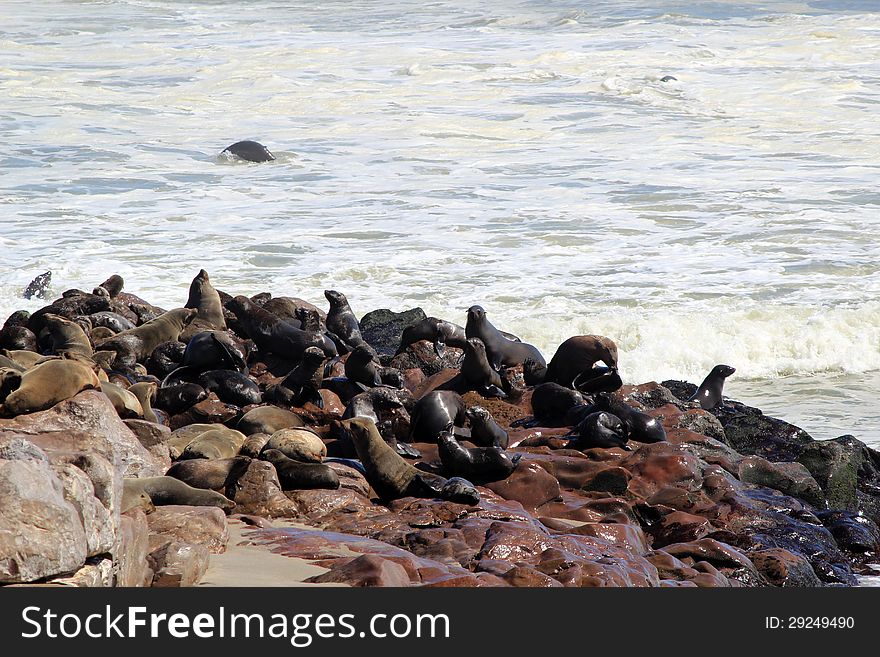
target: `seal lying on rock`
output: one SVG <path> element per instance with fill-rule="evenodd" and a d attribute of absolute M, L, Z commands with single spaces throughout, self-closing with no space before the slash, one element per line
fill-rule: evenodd
<path fill-rule="evenodd" d="M 135 328 L 124 331 L 107 340 L 102 341 L 97 347 L 102 350 L 111 350 L 117 352 L 116 365 L 132 367 L 136 362 L 144 362 L 159 344 L 169 341 L 176 341 L 183 330 L 195 317 L 198 311 L 194 309 L 179 308 L 167 312 L 152 320 Z"/>
<path fill-rule="evenodd" d="M 588 414 L 567 436 L 573 436 L 571 447 L 578 449 L 603 448 L 618 447 L 628 451 L 633 451 L 627 445 L 627 430 L 623 422 L 615 415 L 605 411 Z"/>
<path fill-rule="evenodd" d="M 320 347 L 327 357 L 337 356 L 337 350 L 333 342 L 322 333 L 301 330 L 290 323 L 284 321 L 254 303 L 246 297 L 239 295 L 226 304 L 235 314 L 247 334 L 262 352 L 269 352 L 281 357 L 297 361 L 301 359 L 305 350 L 310 347 Z"/>
<path fill-rule="evenodd" d="M 438 434 L 445 429 L 450 422 L 457 426 L 464 426 L 466 418 L 466 405 L 461 396 L 454 391 L 436 390 L 428 393 L 417 401 L 411 415 L 410 432 L 409 441 L 414 442 L 435 442 Z"/>
<path fill-rule="evenodd" d="M 234 503 L 224 496 L 216 492 L 192 487 L 179 480 L 168 476 L 141 478 L 124 478 L 123 483 L 123 508 L 131 507 L 129 500 L 139 498 L 144 494 L 148 495 L 152 503 L 157 506 L 166 505 L 214 506 L 222 509 L 227 512 L 234 507 Z"/>
<path fill-rule="evenodd" d="M 596 335 L 582 335 L 569 338 L 559 345 L 556 352 L 548 365 L 545 381 L 558 383 L 563 386 L 571 388 L 576 377 L 583 372 L 591 369 L 597 362 L 602 361 L 609 369 L 616 370 L 618 366 L 618 349 L 616 343 L 607 337 Z"/>
<path fill-rule="evenodd" d="M 304 463 L 289 458 L 280 451 L 275 449 L 267 449 L 261 453 L 260 458 L 272 463 L 275 467 L 282 490 L 330 489 L 334 490 L 339 488 L 340 484 L 337 474 L 333 469 L 326 465 L 314 463 Z"/>
<path fill-rule="evenodd" d="M 591 412 L 606 411 L 618 417 L 625 426 L 628 439 L 646 443 L 662 442 L 666 440 L 665 430 L 659 420 L 639 411 L 622 401 L 618 401 L 608 394 L 601 393 L 596 395 L 594 403 L 591 408 Z"/>
<path fill-rule="evenodd" d="M 479 504 L 480 497 L 475 487 L 464 480 L 458 478 L 448 479 L 418 470 L 403 459 L 384 440 L 371 420 L 364 418 L 353 418 L 341 422 L 343 430 L 347 432 L 366 471 L 367 480 L 382 500 L 392 500 L 408 496 L 433 498 L 438 497 L 449 501 L 467 504 Z"/>
<path fill-rule="evenodd" d="M 437 440 L 439 455 L 445 471 L 452 475 L 464 477 L 471 481 L 479 483 L 486 483 L 506 479 L 514 470 L 522 455 L 518 453 L 511 458 L 507 455 L 503 448 L 497 446 L 487 447 L 466 448 L 461 445 L 455 437 L 451 424 L 437 436 Z"/>
<path fill-rule="evenodd" d="M 725 379 L 735 373 L 735 368 L 723 364 L 719 364 L 714 367 L 701 384 L 696 392 L 688 401 L 698 401 L 702 409 L 707 410 L 711 410 L 717 407 L 722 401 L 722 392 L 725 381 Z"/>
<path fill-rule="evenodd" d="M 309 347 L 304 351 L 302 360 L 279 384 L 272 389 L 271 393 L 267 392 L 268 398 L 275 403 L 290 406 L 303 406 L 306 402 L 311 402 L 320 409 L 324 409 L 324 402 L 320 393 L 323 377 L 324 364 L 326 359 L 323 351 L 316 347 Z"/>
<path fill-rule="evenodd" d="M 47 360 L 22 373 L 19 386 L 8 395 L 0 408 L 0 415 L 13 416 L 45 410 L 87 389 L 100 389 L 100 382 L 94 371 L 80 360 L 63 358 Z"/>
<path fill-rule="evenodd" d="M 489 411 L 480 406 L 474 406 L 467 409 L 465 414 L 470 424 L 471 432 L 471 441 L 475 444 L 480 446 L 489 447 L 497 446 L 503 449 L 507 449 L 509 442 L 509 436 L 507 432 L 497 424 Z"/>
<path fill-rule="evenodd" d="M 228 484 L 229 475 L 237 465 L 250 463 L 251 459 L 243 455 L 226 459 L 192 459 L 180 461 L 173 464 L 167 472 L 166 476 L 175 478 L 194 488 L 219 491 L 225 489 Z"/>
<path fill-rule="evenodd" d="M 47 313 L 42 316 L 45 323 L 40 335 L 41 342 L 45 345 L 47 352 L 59 355 L 66 353 L 73 353 L 88 357 L 92 356 L 93 350 L 88 337 L 81 327 L 76 323 L 53 313 Z"/>

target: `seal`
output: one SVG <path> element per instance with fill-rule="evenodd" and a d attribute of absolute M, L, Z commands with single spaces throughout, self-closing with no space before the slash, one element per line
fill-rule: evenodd
<path fill-rule="evenodd" d="M 261 459 L 271 462 L 275 467 L 282 490 L 337 489 L 341 486 L 336 472 L 328 466 L 321 464 L 299 462 L 289 458 L 280 451 L 272 448 L 261 452 Z"/>
<path fill-rule="evenodd" d="M 617 370 L 603 366 L 595 365 L 589 369 L 583 371 L 575 377 L 572 383 L 572 387 L 582 393 L 587 395 L 591 395 L 600 392 L 613 392 L 622 387 L 622 381 Z"/>
<path fill-rule="evenodd" d="M 262 403 L 262 397 L 259 387 L 249 376 L 240 372 L 221 369 L 216 370 L 210 370 L 201 374 L 198 379 L 198 383 L 208 392 L 214 392 L 221 401 L 240 407 Z"/>
<path fill-rule="evenodd" d="M 588 414 L 567 436 L 574 436 L 572 447 L 583 450 L 593 448 L 608 448 L 617 447 L 629 451 L 633 451 L 627 445 L 627 428 L 619 417 L 608 412 L 599 412 Z"/>
<path fill-rule="evenodd" d="M 324 403 L 320 390 L 322 385 L 325 360 L 324 351 L 316 347 L 309 347 L 304 351 L 302 359 L 270 393 L 270 399 L 275 403 L 291 406 L 301 406 L 310 401 L 323 411 Z"/>
<path fill-rule="evenodd" d="M 107 292 L 108 296 L 112 299 L 117 298 L 124 288 L 124 281 L 123 277 L 117 274 L 113 274 L 98 286 Z M 98 294 L 98 291 L 93 291 L 93 294 Z"/>
<path fill-rule="evenodd" d="M 154 382 L 140 382 L 130 386 L 128 391 L 137 398 L 141 406 L 143 413 L 143 419 L 153 423 L 167 425 L 167 417 L 161 417 L 161 412 L 158 412 L 152 408 L 152 403 L 155 398 L 159 386 Z"/>
<path fill-rule="evenodd" d="M 161 380 L 181 365 L 185 350 L 188 345 L 178 341 L 170 341 L 161 344 L 155 348 L 151 355 L 146 361 L 146 365 L 149 372 Z"/>
<path fill-rule="evenodd" d="M 191 282 L 187 303 L 183 307 L 197 309 L 197 315 L 183 332 L 180 338 L 185 342 L 193 335 L 201 331 L 210 330 L 223 331 L 227 328 L 223 312 L 223 307 L 218 293 L 211 284 L 206 270 L 201 269 Z"/>
<path fill-rule="evenodd" d="M 433 498 L 438 497 L 450 501 L 468 504 L 475 504 L 479 502 L 479 494 L 471 483 L 465 480 L 448 479 L 426 472 L 420 471 L 408 463 L 385 442 L 372 420 L 358 417 L 340 422 L 343 431 L 349 436 L 366 471 L 366 479 L 382 500 L 392 500 L 408 496 Z"/>
<path fill-rule="evenodd" d="M 191 487 L 182 481 L 169 476 L 141 478 L 123 478 L 123 508 L 129 508 L 132 504 L 131 500 L 140 500 L 142 495 L 146 494 L 155 506 L 167 505 L 212 506 L 218 507 L 227 512 L 234 508 L 234 503 L 224 496 L 214 491 Z M 134 505 L 139 505 L 136 501 Z"/>
<path fill-rule="evenodd" d="M 325 290 L 324 294 L 330 305 L 330 309 L 326 318 L 327 331 L 334 335 L 343 348 L 339 351 L 352 351 L 359 346 L 364 346 L 369 349 L 373 350 L 363 339 L 358 321 L 353 312 L 345 295 L 335 290 Z"/>
<path fill-rule="evenodd" d="M 409 440 L 413 442 L 421 442 L 432 443 L 436 442 L 438 434 L 445 430 L 451 422 L 455 426 L 464 427 L 466 419 L 466 404 L 460 395 L 454 391 L 436 390 L 426 394 L 416 401 L 411 417 Z"/>
<path fill-rule="evenodd" d="M 281 357 L 296 361 L 300 361 L 306 348 L 319 347 L 328 358 L 338 355 L 334 343 L 324 334 L 302 330 L 281 320 L 271 313 L 259 307 L 246 297 L 239 295 L 227 304 L 242 325 L 248 336 L 260 350 L 273 353 Z"/>
<path fill-rule="evenodd" d="M 403 424 L 408 435 L 412 420 L 406 406 L 410 403 L 413 410 L 415 403 L 408 391 L 384 386 L 379 386 L 368 390 L 353 397 L 349 400 L 342 418 L 347 419 L 358 417 L 369 419 L 374 423 L 383 439 L 401 456 L 413 458 L 421 458 L 421 453 L 413 447 L 397 441 L 398 429 Z"/>
<path fill-rule="evenodd" d="M 224 369 L 242 372 L 248 372 L 245 354 L 226 331 L 212 331 L 199 332 L 191 336 L 183 353 L 181 361 L 182 366 L 190 368 L 196 372 L 218 369 Z"/>
<path fill-rule="evenodd" d="M 606 411 L 618 417 L 625 426 L 628 439 L 646 443 L 662 442 L 666 440 L 666 433 L 660 421 L 634 408 L 622 401 L 617 400 L 605 393 L 600 393 L 595 396 L 595 401 L 590 412 Z"/>
<path fill-rule="evenodd" d="M 161 387 L 156 391 L 155 400 L 155 405 L 171 415 L 175 415 L 184 411 L 208 397 L 208 393 L 200 385 L 192 383 L 184 383 L 176 386 L 165 386 Z"/>
<path fill-rule="evenodd" d="M 701 384 L 696 392 L 688 401 L 698 401 L 702 409 L 707 410 L 711 410 L 717 407 L 722 401 L 722 393 L 725 379 L 732 375 L 736 371 L 733 367 L 722 364 L 714 366 L 714 367 Z"/>
<path fill-rule="evenodd" d="M 188 443 L 179 456 L 179 460 L 192 459 L 226 459 L 235 457 L 246 439 L 244 435 L 237 431 L 224 427 L 203 432 Z"/>
<path fill-rule="evenodd" d="M 467 409 L 466 416 L 469 422 L 471 430 L 471 442 L 479 446 L 488 447 L 499 447 L 503 449 L 507 448 L 509 444 L 509 437 L 508 432 L 501 428 L 495 421 L 489 411 L 482 407 L 478 406 L 474 406 Z"/>
<path fill-rule="evenodd" d="M 557 383 L 566 387 L 572 388 L 574 379 L 583 372 L 591 369 L 597 362 L 601 361 L 612 370 L 618 369 L 618 350 L 615 342 L 607 337 L 596 335 L 580 335 L 568 338 L 557 349 L 547 368 L 545 381 Z"/>
<path fill-rule="evenodd" d="M 523 455 L 517 454 L 512 458 L 507 455 L 502 447 L 495 446 L 489 447 L 465 448 L 456 440 L 451 425 L 437 436 L 438 452 L 445 471 L 450 475 L 463 477 L 470 481 L 478 483 L 487 483 L 508 478 Z"/>
<path fill-rule="evenodd" d="M 304 428 L 292 428 L 290 429 L 283 429 L 274 433 L 265 444 L 261 451 L 272 450 L 278 450 L 291 459 L 302 462 L 320 463 L 327 453 L 327 449 L 323 441 L 313 432 Z"/>
<path fill-rule="evenodd" d="M 137 397 L 126 389 L 112 383 L 106 382 L 101 382 L 101 390 L 110 400 L 114 407 L 118 415 L 122 419 L 136 419 L 143 417 L 143 409 Z"/>
<path fill-rule="evenodd" d="M 237 429 L 247 436 L 256 433 L 265 433 L 271 435 L 282 429 L 301 427 L 305 425 L 298 415 L 289 411 L 272 406 L 262 406 L 250 410 L 238 421 Z"/>
<path fill-rule="evenodd" d="M 504 391 L 505 382 L 489 361 L 486 348 L 482 340 L 472 336 L 466 342 L 466 346 L 461 368 L 461 374 L 467 383 L 478 391 L 489 396 L 507 397 Z"/>
<path fill-rule="evenodd" d="M 403 353 L 409 346 L 418 341 L 425 340 L 432 342 L 437 356 L 442 358 L 445 353 L 445 346 L 447 345 L 461 349 L 465 349 L 466 337 L 464 327 L 455 324 L 435 317 L 427 317 L 419 322 L 405 328 L 402 334 L 400 345 L 395 355 Z"/>
<path fill-rule="evenodd" d="M 32 330 L 27 326 L 30 315 L 29 311 L 20 310 L 14 312 L 6 319 L 0 332 L 0 349 L 17 350 L 25 350 L 38 351 L 36 336 Z"/>
<path fill-rule="evenodd" d="M 45 410 L 87 389 L 100 389 L 100 382 L 94 370 L 79 360 L 65 358 L 60 358 L 45 361 L 22 373 L 19 387 L 7 396 L 0 410 L 4 416 L 13 416 Z"/>
<path fill-rule="evenodd" d="M 115 365 L 125 367 L 132 367 L 137 362 L 144 362 L 159 344 L 169 341 L 176 341 L 183 330 L 195 317 L 198 312 L 194 309 L 179 308 L 167 312 L 152 320 L 135 328 L 124 331 L 107 340 L 103 341 L 96 345 L 99 349 L 117 351 Z"/>
<path fill-rule="evenodd" d="M 269 151 L 267 147 L 257 141 L 249 140 L 243 140 L 234 143 L 225 148 L 220 155 L 227 154 L 232 155 L 249 162 L 260 163 L 276 160 L 275 156 Z"/>
<path fill-rule="evenodd" d="M 513 366 L 523 364 L 527 359 L 531 359 L 540 366 L 546 367 L 546 361 L 538 349 L 529 343 L 513 341 L 507 338 L 487 319 L 485 310 L 479 304 L 468 308 L 466 328 L 465 329 L 467 338 L 478 338 L 483 341 L 489 361 L 493 369 L 497 370 L 502 366 Z"/>
<path fill-rule="evenodd" d="M 194 488 L 220 491 L 226 489 L 230 474 L 236 466 L 250 463 L 251 459 L 245 456 L 238 456 L 233 458 L 223 459 L 192 459 L 179 461 L 173 464 L 165 475 L 179 480 Z"/>
<path fill-rule="evenodd" d="M 381 365 L 375 360 L 374 356 L 375 352 L 370 348 L 364 345 L 359 345 L 351 352 L 346 360 L 344 369 L 346 378 L 360 385 L 366 389 L 382 385 L 382 379 L 380 373 Z"/>
<path fill-rule="evenodd" d="M 577 391 L 554 382 L 545 382 L 535 387 L 531 397 L 534 421 L 520 422 L 516 426 L 546 426 L 550 427 L 566 425 L 566 414 L 574 407 L 585 403 L 583 395 Z"/>
<path fill-rule="evenodd" d="M 115 334 L 135 328 L 135 324 L 127 318 L 117 313 L 109 311 L 102 311 L 85 316 L 88 320 L 91 327 L 96 328 L 100 327 L 109 329 Z"/>
<path fill-rule="evenodd" d="M 29 300 L 35 298 L 44 299 L 46 291 L 51 283 L 51 279 L 52 275 L 51 271 L 46 271 L 33 279 L 25 289 L 22 295 L 24 298 Z"/>
<path fill-rule="evenodd" d="M 57 355 L 67 354 L 78 354 L 88 358 L 92 356 L 93 350 L 88 337 L 80 325 L 63 317 L 50 313 L 43 314 L 44 327 L 39 336 L 46 352 Z"/>

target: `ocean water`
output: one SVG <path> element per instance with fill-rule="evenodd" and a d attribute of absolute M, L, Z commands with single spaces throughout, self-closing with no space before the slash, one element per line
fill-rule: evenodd
<path fill-rule="evenodd" d="M 72 287 L 90 289 L 111 273 L 123 274 L 127 289 L 167 308 L 184 304 L 190 279 L 204 266 L 217 287 L 231 293 L 295 295 L 323 304 L 324 288 L 344 290 L 358 315 L 377 307 L 423 309 L 463 325 L 467 307 L 479 302 L 498 327 L 517 333 L 550 356 L 563 338 L 580 333 L 606 334 L 620 345 L 622 374 L 629 383 L 682 377 L 698 383 L 716 362 L 737 367 L 726 393 L 802 426 L 818 439 L 849 433 L 880 447 L 880 243 L 877 232 L 880 203 L 880 5 L 874 0 L 792 2 L 631 0 L 603 1 L 267 2 L 118 0 L 29 2 L 5 0 L 0 9 L 0 316 L 42 305 L 19 296 L 34 275 L 52 269 L 54 294 Z M 259 165 L 230 162 L 217 154 L 239 139 L 258 139 L 277 155 L 277 161 Z"/>

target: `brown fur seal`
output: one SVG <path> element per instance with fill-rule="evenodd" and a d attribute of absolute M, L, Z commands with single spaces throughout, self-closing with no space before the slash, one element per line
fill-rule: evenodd
<path fill-rule="evenodd" d="M 479 494 L 473 485 L 459 478 L 447 479 L 417 469 L 408 463 L 390 446 L 385 442 L 372 420 L 365 418 L 354 418 L 340 422 L 341 426 L 353 442 L 359 458 L 365 468 L 367 480 L 382 500 L 392 500 L 407 496 L 424 497 L 437 497 L 460 503 L 475 504 L 479 502 Z"/>
<path fill-rule="evenodd" d="M 696 392 L 688 401 L 698 401 L 702 409 L 707 410 L 711 410 L 717 407 L 721 403 L 723 387 L 726 378 L 732 375 L 736 370 L 732 367 L 727 365 L 719 364 L 714 367 L 701 384 Z"/>
<path fill-rule="evenodd" d="M 241 407 L 262 403 L 262 395 L 258 386 L 249 376 L 243 373 L 224 369 L 206 371 L 199 375 L 198 382 L 206 391 L 215 393 L 221 401 Z"/>
<path fill-rule="evenodd" d="M 272 463 L 275 467 L 282 490 L 330 489 L 334 490 L 339 488 L 340 484 L 338 476 L 334 470 L 328 466 L 322 464 L 304 463 L 288 458 L 280 450 L 269 449 L 261 452 L 261 458 Z"/>
<path fill-rule="evenodd" d="M 337 351 L 333 342 L 321 333 L 304 331 L 263 309 L 244 296 L 237 296 L 226 304 L 235 315 L 249 338 L 254 341 L 260 351 L 273 353 L 280 357 L 297 361 L 301 359 L 304 351 L 309 347 L 318 347 L 329 357 L 337 356 Z"/>
<path fill-rule="evenodd" d="M 369 388 L 375 387 L 382 384 L 380 373 L 381 366 L 375 358 L 375 352 L 370 348 L 364 345 L 358 345 L 350 354 L 346 360 L 345 365 L 345 375 L 349 380 L 353 382 Z"/>
<path fill-rule="evenodd" d="M 604 336 L 592 335 L 582 335 L 569 338 L 560 345 L 547 367 L 545 382 L 553 382 L 571 388 L 574 380 L 581 373 L 592 368 L 597 362 L 602 361 L 610 368 L 616 370 L 618 366 L 618 350 L 614 341 Z"/>
<path fill-rule="evenodd" d="M 335 290 L 325 290 L 324 294 L 330 305 L 326 320 L 327 331 L 331 333 L 336 337 L 343 347 L 340 352 L 345 351 L 349 352 L 363 345 L 372 350 L 363 339 L 358 321 L 353 312 L 345 295 Z"/>
<path fill-rule="evenodd" d="M 117 352 L 116 365 L 131 367 L 136 363 L 145 361 L 159 344 L 169 341 L 176 341 L 183 330 L 195 317 L 198 312 L 194 309 L 179 308 L 167 312 L 157 318 L 137 327 L 118 334 L 108 340 L 103 341 L 96 346 L 102 350 L 112 350 Z"/>
<path fill-rule="evenodd" d="M 439 434 L 437 438 L 438 449 L 440 458 L 446 472 L 451 475 L 464 477 L 470 481 L 485 483 L 496 481 L 507 478 L 513 471 L 522 455 L 517 453 L 512 459 L 505 453 L 503 448 L 496 446 L 488 447 L 466 448 L 461 445 L 455 437 L 450 426 Z"/>
<path fill-rule="evenodd" d="M 101 390 L 110 400 L 120 418 L 125 419 L 135 419 L 143 416 L 143 409 L 137 397 L 126 389 L 110 382 L 101 382 Z"/>
<path fill-rule="evenodd" d="M 311 402 L 323 410 L 324 404 L 320 391 L 322 385 L 324 366 L 326 359 L 322 350 L 315 347 L 309 347 L 304 353 L 301 361 L 278 385 L 274 387 L 269 398 L 275 403 L 291 406 L 302 406 L 307 402 Z"/>
<path fill-rule="evenodd" d="M 142 478 L 123 478 L 123 507 L 130 504 L 130 500 L 140 498 L 142 494 L 148 495 L 152 503 L 158 506 L 165 505 L 210 506 L 218 507 L 227 512 L 234 507 L 234 503 L 224 496 L 216 492 L 192 487 L 175 478 L 166 476 Z"/>
<path fill-rule="evenodd" d="M 627 438 L 638 442 L 649 443 L 661 442 L 666 440 L 666 433 L 660 421 L 634 408 L 625 402 L 617 399 L 605 393 L 598 393 L 590 412 L 606 411 L 618 417 L 625 426 Z"/>
<path fill-rule="evenodd" d="M 44 361 L 22 374 L 19 387 L 8 395 L 0 410 L 5 416 L 13 416 L 45 410 L 87 389 L 100 389 L 100 382 L 93 369 L 78 360 L 63 358 Z"/>
<path fill-rule="evenodd" d="M 136 396 L 140 403 L 143 413 L 143 419 L 158 424 L 166 424 L 166 418 L 162 418 L 152 407 L 152 403 L 155 397 L 158 387 L 155 382 L 140 382 L 129 387 L 129 392 Z"/>
<path fill-rule="evenodd" d="M 465 349 L 466 336 L 464 327 L 455 324 L 435 317 L 427 317 L 419 322 L 409 326 L 404 329 L 399 347 L 396 354 L 402 353 L 412 344 L 418 341 L 425 340 L 433 343 L 435 353 L 442 358 L 445 353 L 445 345 Z"/>
<path fill-rule="evenodd" d="M 302 428 L 281 429 L 272 435 L 261 451 L 274 449 L 279 451 L 289 458 L 302 462 L 320 463 L 327 454 L 327 448 L 323 441 L 312 431 Z"/>
<path fill-rule="evenodd" d="M 237 425 L 238 430 L 247 436 L 256 433 L 265 433 L 271 435 L 282 429 L 300 427 L 304 426 L 304 422 L 299 416 L 292 412 L 272 406 L 263 406 L 252 409 L 241 418 Z"/>
<path fill-rule="evenodd" d="M 507 338 L 487 319 L 485 310 L 480 306 L 473 306 L 468 310 L 467 321 L 465 329 L 467 338 L 478 338 L 483 341 L 490 364 L 494 370 L 498 370 L 501 366 L 513 366 L 522 364 L 527 360 L 532 360 L 540 366 L 546 367 L 546 361 L 538 349 L 530 344 L 514 341 Z"/>
<path fill-rule="evenodd" d="M 489 411 L 482 407 L 478 406 L 474 406 L 467 409 L 465 413 L 470 425 L 471 431 L 471 440 L 475 445 L 487 447 L 497 446 L 506 449 L 509 443 L 509 436 L 507 431 L 500 427 L 494 419 Z"/>
<path fill-rule="evenodd" d="M 47 313 L 43 315 L 44 328 L 41 332 L 40 338 L 47 352 L 53 354 L 75 353 L 87 357 L 92 356 L 93 350 L 88 337 L 80 325 L 63 317 L 51 313 Z"/>
<path fill-rule="evenodd" d="M 197 310 L 197 315 L 181 334 L 181 339 L 185 342 L 198 332 L 208 330 L 226 330 L 226 324 L 223 312 L 223 307 L 218 293 L 211 284 L 207 273 L 203 268 L 194 278 L 190 286 L 188 300 L 184 307 Z"/>
<path fill-rule="evenodd" d="M 189 442 L 178 458 L 181 460 L 190 459 L 225 459 L 232 458 L 237 455 L 246 438 L 242 433 L 224 427 L 213 429 L 202 433 Z"/>
<path fill-rule="evenodd" d="M 481 393 L 485 392 L 495 396 L 507 396 L 503 391 L 504 382 L 501 376 L 492 366 L 488 358 L 488 354 L 485 346 L 481 339 L 473 337 L 467 340 L 464 357 L 461 368 L 461 373 L 468 384 Z"/>
<path fill-rule="evenodd" d="M 250 463 L 251 459 L 243 456 L 238 456 L 233 458 L 223 459 L 194 459 L 179 461 L 173 464 L 165 475 L 182 481 L 188 485 L 195 488 L 220 491 L 226 489 L 230 474 L 237 465 Z"/>

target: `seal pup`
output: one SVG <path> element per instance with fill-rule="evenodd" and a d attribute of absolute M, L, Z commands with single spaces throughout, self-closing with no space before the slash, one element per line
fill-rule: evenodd
<path fill-rule="evenodd" d="M 272 463 L 275 467 L 282 490 L 328 489 L 333 490 L 340 488 L 340 483 L 336 472 L 328 466 L 321 464 L 300 462 L 289 458 L 282 452 L 276 449 L 269 449 L 261 452 L 260 458 Z"/>
<path fill-rule="evenodd" d="M 208 370 L 221 369 L 231 370 L 244 373 L 248 371 L 244 353 L 226 331 L 209 330 L 199 332 L 191 336 L 183 353 L 181 361 L 181 366 L 191 368 L 197 372 L 203 372 Z"/>
<path fill-rule="evenodd" d="M 152 409 L 152 403 L 155 398 L 158 388 L 158 384 L 154 382 L 140 382 L 130 386 L 128 390 L 137 398 L 141 405 L 143 413 L 143 419 L 157 424 L 168 425 L 168 419 L 163 412 Z"/>
<path fill-rule="evenodd" d="M 628 436 L 627 428 L 619 417 L 608 412 L 602 411 L 589 414 L 574 428 L 566 436 L 572 437 L 571 446 L 581 450 L 593 448 L 609 448 L 616 447 L 629 451 L 633 451 L 627 444 Z"/>
<path fill-rule="evenodd" d="M 498 425 L 488 410 L 480 406 L 474 406 L 467 409 L 465 413 L 470 425 L 471 431 L 471 442 L 479 446 L 490 447 L 496 446 L 506 450 L 509 444 L 509 433 Z"/>
<path fill-rule="evenodd" d="M 381 366 L 375 359 L 373 350 L 364 345 L 359 345 L 351 352 L 346 360 L 344 369 L 346 378 L 362 386 L 366 389 L 378 386 L 382 384 L 382 379 L 380 373 Z"/>
<path fill-rule="evenodd" d="M 259 387 L 249 376 L 241 372 L 222 369 L 203 372 L 198 378 L 198 383 L 208 392 L 214 392 L 221 401 L 240 407 L 262 403 L 262 396 Z"/>
<path fill-rule="evenodd" d="M 557 383 L 566 387 L 572 388 L 574 379 L 583 372 L 591 370 L 595 364 L 601 361 L 610 369 L 617 370 L 618 366 L 618 349 L 616 343 L 607 337 L 596 335 L 580 335 L 571 337 L 559 345 L 547 368 L 545 381 Z"/>
<path fill-rule="evenodd" d="M 319 347 L 327 357 L 334 357 L 338 353 L 334 343 L 324 334 L 302 330 L 282 320 L 255 304 L 246 297 L 239 295 L 226 304 L 234 313 L 249 337 L 262 352 L 271 352 L 283 358 L 299 361 L 307 347 Z"/>
<path fill-rule="evenodd" d="M 435 390 L 426 394 L 416 401 L 411 417 L 409 438 L 410 442 L 422 442 L 431 443 L 435 442 L 439 433 L 447 428 L 450 423 L 459 427 L 463 427 L 467 418 L 465 402 L 457 392 L 446 390 Z"/>
<path fill-rule="evenodd" d="M 722 401 L 722 392 L 725 380 L 736 371 L 733 367 L 722 364 L 717 364 L 711 371 L 703 381 L 693 396 L 688 399 L 688 401 L 698 401 L 703 410 L 711 410 L 717 407 Z"/>
<path fill-rule="evenodd" d="M 363 339 L 359 323 L 352 310 L 346 297 L 343 293 L 333 290 L 325 290 L 324 294 L 330 305 L 325 322 L 328 332 L 335 336 L 342 345 L 345 351 L 352 351 L 359 346 L 363 346 L 376 353 Z"/>
<path fill-rule="evenodd" d="M 131 367 L 137 362 L 144 362 L 159 344 L 170 341 L 176 341 L 183 330 L 195 317 L 198 312 L 194 309 L 179 308 L 167 312 L 152 320 L 135 328 L 124 331 L 107 340 L 102 341 L 96 346 L 101 350 L 111 350 L 117 352 L 115 365 Z"/>
<path fill-rule="evenodd" d="M 446 472 L 455 476 L 460 476 L 477 483 L 486 483 L 506 479 L 514 470 L 522 455 L 517 454 L 512 458 L 506 454 L 503 448 L 497 446 L 466 448 L 459 443 L 453 432 L 451 424 L 437 436 L 438 452 Z"/>
<path fill-rule="evenodd" d="M 506 397 L 507 393 L 503 389 L 505 385 L 505 381 L 490 363 L 485 345 L 481 339 L 476 337 L 471 337 L 466 342 L 464 356 L 461 367 L 461 374 L 467 383 L 483 394 L 490 396 Z"/>
<path fill-rule="evenodd" d="M 382 500 L 392 500 L 408 496 L 437 498 L 467 504 L 479 503 L 479 494 L 470 482 L 456 478 L 450 479 L 419 470 L 408 463 L 385 442 L 372 420 L 356 417 L 340 422 L 342 429 L 351 439 L 366 473 L 366 479 Z"/>
<path fill-rule="evenodd" d="M 266 146 L 256 141 L 250 140 L 244 140 L 233 143 L 221 151 L 221 155 L 228 154 L 249 162 L 259 163 L 273 161 L 276 159 Z"/>
<path fill-rule="evenodd" d="M 125 317 L 117 313 L 110 311 L 102 311 L 85 316 L 88 320 L 90 325 L 93 329 L 99 328 L 106 328 L 112 330 L 115 335 L 123 331 L 135 328 L 135 324 Z"/>
<path fill-rule="evenodd" d="M 270 391 L 267 391 L 267 396 L 275 403 L 301 407 L 309 401 L 319 408 L 323 410 L 324 402 L 320 392 L 323 378 L 324 366 L 326 359 L 323 351 L 316 347 L 309 347 L 303 353 L 303 358 L 287 375 L 283 380 Z"/>
<path fill-rule="evenodd" d="M 462 349 L 465 349 L 466 337 L 464 327 L 455 324 L 435 317 L 428 317 L 407 327 L 403 331 L 400 344 L 395 355 L 403 353 L 409 346 L 418 341 L 425 340 L 432 342 L 437 356 L 443 358 L 446 345 Z"/>
<path fill-rule="evenodd" d="M 601 392 L 614 392 L 622 387 L 622 381 L 617 370 L 612 368 L 595 365 L 589 369 L 583 371 L 574 378 L 571 387 L 584 394 L 589 395 Z"/>
<path fill-rule="evenodd" d="M 509 366 L 522 365 L 528 358 L 536 362 L 539 367 L 546 368 L 546 361 L 538 349 L 532 345 L 524 342 L 517 342 L 507 338 L 487 319 L 485 310 L 478 304 L 468 309 L 466 325 L 465 329 L 467 338 L 478 338 L 483 341 L 489 361 L 493 369 L 497 370 L 502 366 Z"/>
<path fill-rule="evenodd" d="M 571 408 L 585 404 L 584 396 L 580 392 L 553 382 L 546 382 L 534 387 L 531 400 L 533 413 L 533 417 L 517 420 L 510 426 L 530 428 L 536 426 L 567 426 L 566 417 Z"/>
<path fill-rule="evenodd" d="M 662 442 L 666 440 L 666 433 L 660 421 L 634 408 L 625 402 L 616 400 L 606 393 L 600 393 L 595 396 L 595 401 L 591 408 L 591 412 L 606 411 L 618 417 L 625 425 L 628 438 L 639 442 L 648 443 Z"/>

